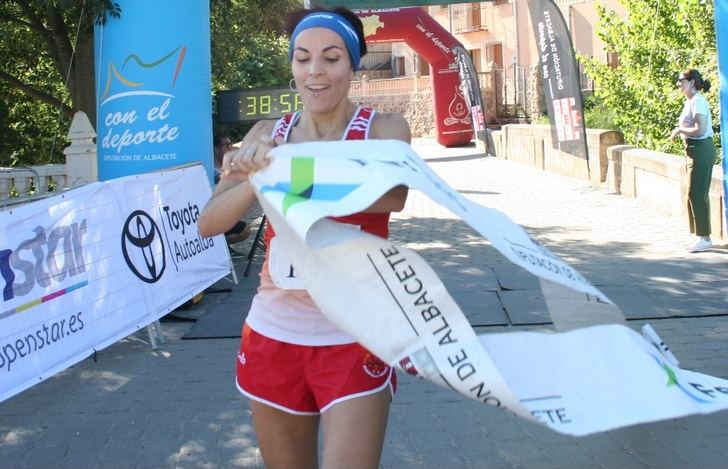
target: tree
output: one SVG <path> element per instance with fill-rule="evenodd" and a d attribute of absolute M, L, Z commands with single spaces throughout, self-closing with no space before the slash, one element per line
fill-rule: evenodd
<path fill-rule="evenodd" d="M 0 78 L 35 99 L 46 102 L 62 111 L 70 119 L 76 111 L 81 110 L 88 114 L 91 121 L 95 122 L 93 24 L 95 20 L 104 21 L 107 14 L 118 17 L 120 12 L 118 4 L 108 0 L 89 1 L 89 5 L 71 0 L 10 0 L 3 4 L 0 13 L 5 32 L 5 26 L 14 33 L 14 40 L 10 43 L 10 54 L 3 54 L 4 59 L 0 66 Z M 44 74 L 34 75 L 32 65 L 47 66 L 49 61 L 52 65 L 52 76 Z M 14 52 L 18 52 L 18 46 L 22 52 L 22 61 Z M 63 95 L 65 90 L 70 96 L 70 103 Z M 51 85 L 63 83 L 65 89 Z"/>
<path fill-rule="evenodd" d="M 0 23 L 3 33 L 0 43 L 0 92 L 5 99 L 0 104 L 0 165 L 25 165 L 63 162 L 62 148 L 66 145 L 65 135 L 75 112 L 81 109 L 93 123 L 96 115 L 93 41 L 94 21 L 109 21 L 124 14 L 118 3 L 112 0 L 1 0 L 0 5 Z M 278 85 L 286 76 L 286 41 L 281 38 L 284 12 L 301 2 L 289 0 L 211 0 L 211 18 L 213 89 Z M 281 12 L 272 16 L 268 11 Z"/>
<path fill-rule="evenodd" d="M 64 132 L 59 129 L 65 129 L 76 111 L 84 111 L 94 123 L 95 119 L 93 24 L 96 19 L 104 20 L 108 15 L 118 16 L 120 11 L 117 4 L 109 0 L 96 0 L 85 2 L 70 0 L 8 0 L 0 3 L 0 23 L 4 36 L 0 46 L 0 90 L 9 98 L 0 109 L 0 123 L 3 137 L 0 152 L 1 164 L 18 164 L 47 163 L 62 157 L 60 151 L 65 143 Z M 62 145 L 53 145 L 57 141 Z"/>
<path fill-rule="evenodd" d="M 248 88 L 279 85 L 289 74 L 287 56 L 288 41 L 283 37 L 283 23 L 285 12 L 301 5 L 299 0 L 211 0 L 211 15 L 212 87 L 214 91 L 236 88 Z M 281 12 L 276 15 L 264 13 L 274 11 Z"/>
<path fill-rule="evenodd" d="M 298 0 L 212 0 L 211 19 L 212 77 L 213 100 L 219 90 L 287 86 L 291 76 L 288 60 L 288 41 L 283 34 L 283 22 L 285 12 L 302 5 Z M 224 132 L 235 140 L 241 138 L 250 126 L 246 125 L 234 125 L 225 127 Z M 263 14 L 267 11 L 279 11 L 279 15 Z M 213 102 L 213 114 L 216 112 Z M 222 129 L 216 129 L 218 134 Z"/>
<path fill-rule="evenodd" d="M 588 75 L 594 79 L 597 98 L 612 115 L 618 127 L 624 134 L 627 143 L 654 150 L 682 154 L 679 143 L 670 144 L 668 140 L 669 133 L 674 127 L 682 107 L 683 97 L 675 84 L 679 72 L 687 68 L 696 68 L 714 85 L 710 93 L 706 94 L 714 114 L 713 125 L 717 128 L 719 124 L 717 100 L 718 78 L 713 2 L 709 0 L 620 0 L 627 12 L 624 19 L 600 5 L 598 9 L 599 14 L 598 35 L 605 42 L 607 51 L 617 54 L 619 64 L 615 69 L 597 60 L 582 57 Z"/>

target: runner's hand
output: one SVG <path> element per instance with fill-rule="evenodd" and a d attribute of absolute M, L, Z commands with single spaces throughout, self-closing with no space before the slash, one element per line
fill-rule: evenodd
<path fill-rule="evenodd" d="M 264 168 L 270 163 L 270 158 L 269 153 L 275 147 L 283 143 L 283 138 L 279 137 L 274 141 L 269 135 L 261 135 L 256 141 L 250 142 L 243 142 L 240 148 L 226 153 L 223 158 L 221 179 L 242 181 L 246 181 L 251 173 Z"/>

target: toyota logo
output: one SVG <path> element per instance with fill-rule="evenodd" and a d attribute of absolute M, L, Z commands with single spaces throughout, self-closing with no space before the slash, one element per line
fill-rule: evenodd
<path fill-rule="evenodd" d="M 165 249 L 160 230 L 152 217 L 142 210 L 137 210 L 129 215 L 123 227 L 121 243 L 123 255 L 128 267 L 138 278 L 147 283 L 155 283 L 161 278 L 166 266 Z"/>

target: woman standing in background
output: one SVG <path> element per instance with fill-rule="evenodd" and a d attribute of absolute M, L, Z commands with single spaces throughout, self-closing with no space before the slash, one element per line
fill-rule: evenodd
<path fill-rule="evenodd" d="M 680 137 L 684 140 L 688 171 L 690 176 L 688 191 L 688 210 L 690 231 L 697 236 L 685 248 L 690 252 L 701 252 L 712 248 L 709 198 L 709 194 L 712 172 L 716 157 L 716 150 L 713 140 L 712 118 L 708 102 L 700 91 L 710 91 L 710 81 L 703 78 L 696 69 L 688 69 L 680 74 L 677 83 L 686 100 L 678 121 L 678 125 L 671 133 L 671 140 Z"/>

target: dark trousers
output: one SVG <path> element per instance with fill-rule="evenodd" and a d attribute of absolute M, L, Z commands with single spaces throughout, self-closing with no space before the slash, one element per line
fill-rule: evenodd
<path fill-rule="evenodd" d="M 709 197 L 709 192 L 713 167 L 715 163 L 716 149 L 712 138 L 698 139 L 685 139 L 685 149 L 687 157 L 687 164 L 690 180 L 688 190 L 688 200 L 687 205 L 690 228 L 690 232 L 700 236 L 709 236 L 711 232 Z"/>

